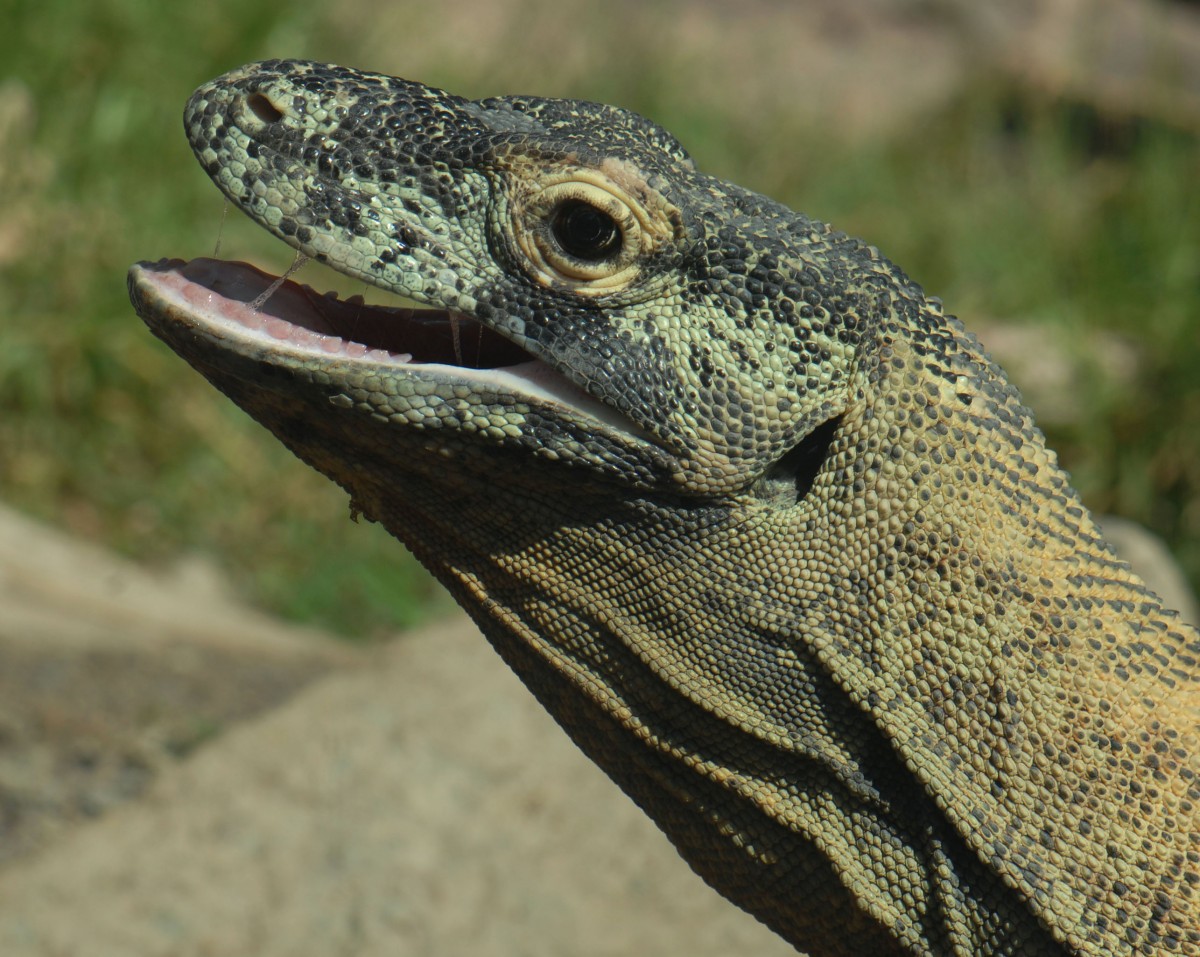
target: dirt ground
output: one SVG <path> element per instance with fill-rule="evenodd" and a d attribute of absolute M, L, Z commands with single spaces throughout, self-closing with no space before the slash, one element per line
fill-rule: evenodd
<path fill-rule="evenodd" d="M 230 602 L 212 582 L 199 587 L 195 573 L 152 574 L 0 509 L 0 916 L 0 952 L 8 957 L 185 955 L 486 954 L 500 955 L 790 953 L 782 941 L 703 886 L 643 815 L 569 743 L 463 617 L 379 647 L 354 650 L 316 633 L 282 627 Z"/>

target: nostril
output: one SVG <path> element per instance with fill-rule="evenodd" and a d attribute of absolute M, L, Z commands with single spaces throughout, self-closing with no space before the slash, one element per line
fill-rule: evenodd
<path fill-rule="evenodd" d="M 271 101 L 267 96 L 258 92 L 250 94 L 246 100 L 246 104 L 250 111 L 264 123 L 274 123 L 283 118 L 283 114 Z"/>

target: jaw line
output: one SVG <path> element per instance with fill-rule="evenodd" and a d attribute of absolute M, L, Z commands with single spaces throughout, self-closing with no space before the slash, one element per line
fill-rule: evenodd
<path fill-rule="evenodd" d="M 658 446 L 657 440 L 640 426 L 588 394 L 544 361 L 529 355 L 526 361 L 490 368 L 475 368 L 440 362 L 415 361 L 411 353 L 371 346 L 336 334 L 332 325 L 319 315 L 313 302 L 348 304 L 286 279 L 257 309 L 253 304 L 277 279 L 249 264 L 201 258 L 189 261 L 164 259 L 156 263 L 137 263 L 131 273 L 131 281 L 150 288 L 166 309 L 217 337 L 237 344 L 243 352 L 266 352 L 299 360 L 346 361 L 374 367 L 382 374 L 418 376 L 457 381 L 470 385 L 474 391 L 490 391 L 552 407 L 578 420 L 590 420 L 629 441 Z M 381 307 L 365 307 L 377 313 L 390 313 L 410 319 L 437 316 L 450 323 L 475 320 L 441 309 L 392 310 Z"/>

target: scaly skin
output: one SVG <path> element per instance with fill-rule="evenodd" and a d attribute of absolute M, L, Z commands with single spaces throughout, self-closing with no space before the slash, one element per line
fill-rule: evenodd
<path fill-rule="evenodd" d="M 414 363 L 320 339 L 276 321 L 270 333 L 247 331 L 212 288 L 249 301 L 268 280 L 206 264 L 140 264 L 130 274 L 131 297 L 151 329 L 304 459 L 347 489 L 358 512 L 382 523 L 446 584 L 507 662 L 585 752 L 654 819 L 702 878 L 809 954 L 1200 954 L 1200 665 L 1200 640 L 1113 555 L 1012 388 L 964 327 L 876 251 L 767 199 L 697 171 L 671 135 L 629 112 L 592 103 L 515 97 L 473 102 L 413 83 L 310 62 L 267 62 L 235 71 L 197 90 L 186 108 L 186 131 L 203 166 L 233 203 L 294 247 L 366 282 L 456 314 L 428 316 L 421 328 L 453 337 L 454 346 L 417 345 L 410 319 L 363 309 L 349 319 L 318 319 L 294 286 L 279 291 L 264 310 L 381 349 L 414 352 Z"/>

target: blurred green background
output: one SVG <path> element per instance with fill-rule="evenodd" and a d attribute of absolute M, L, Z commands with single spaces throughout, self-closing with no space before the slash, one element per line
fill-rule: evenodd
<path fill-rule="evenodd" d="M 220 561 L 244 597 L 284 615 L 358 637 L 382 634 L 449 606 L 432 581 L 379 528 L 349 522 L 346 495 L 299 463 L 148 333 L 127 304 L 124 272 L 134 259 L 210 255 L 221 229 L 222 255 L 284 270 L 292 253 L 233 211 L 222 229 L 222 200 L 191 157 L 180 126 L 183 102 L 197 84 L 246 61 L 279 55 L 324 59 L 411 77 L 472 96 L 520 92 L 604 100 L 644 112 L 680 137 L 701 167 L 775 197 L 877 245 L 976 329 L 1021 386 L 1090 507 L 1142 521 L 1166 539 L 1194 585 L 1200 583 L 1200 159 L 1194 58 L 1177 45 L 1185 4 L 1128 4 L 1152 45 L 1142 64 L 1126 62 L 1133 26 L 1086 15 L 1048 38 L 1042 3 L 1024 4 L 1021 18 L 965 2 L 630 2 L 291 3 L 8 0 L 0 58 L 0 500 L 151 564 L 196 551 Z M 300 278 L 321 288 L 340 285 L 313 265 Z"/>

